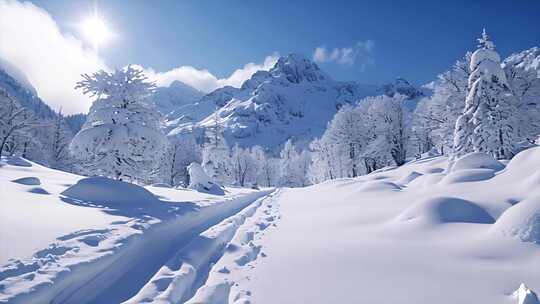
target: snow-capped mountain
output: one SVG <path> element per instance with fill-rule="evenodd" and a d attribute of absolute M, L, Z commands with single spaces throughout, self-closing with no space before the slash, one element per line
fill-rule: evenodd
<path fill-rule="evenodd" d="M 507 66 L 511 64 L 528 71 L 535 71 L 540 78 L 540 47 L 534 47 L 523 51 L 512 54 L 506 58 L 503 62 L 503 67 Z"/>
<path fill-rule="evenodd" d="M 274 67 L 268 71 L 258 71 L 239 88 L 228 87 L 220 88 L 205 96 L 195 103 L 182 106 L 169 115 L 168 126 L 176 133 L 181 129 L 213 126 L 217 117 L 229 144 L 237 143 L 243 146 L 260 145 L 269 149 L 275 148 L 291 138 L 300 143 L 305 143 L 322 134 L 327 125 L 339 108 L 346 104 L 353 104 L 366 96 L 380 94 L 379 86 L 363 85 L 353 82 L 345 82 L 335 81 L 314 63 L 300 55 L 292 54 L 278 60 Z"/>
<path fill-rule="evenodd" d="M 188 104 L 192 104 L 204 96 L 204 93 L 182 82 L 176 80 L 171 83 L 168 87 L 158 87 L 155 92 L 152 98 L 157 110 L 163 114 L 168 115 L 172 111 L 178 108 Z"/>
<path fill-rule="evenodd" d="M 392 97 L 396 94 L 406 95 L 409 99 L 414 99 L 425 95 L 425 93 L 420 89 L 416 87 L 409 83 L 406 79 L 402 78 L 397 78 L 394 82 L 382 86 L 382 90 L 385 95 Z"/>
<path fill-rule="evenodd" d="M 0 60 L 0 88 L 6 92 L 11 96 L 22 106 L 32 111 L 38 118 L 47 119 L 54 119 L 57 115 L 50 107 L 37 96 L 36 91 L 31 85 L 24 74 L 13 66 L 6 63 L 6 61 Z"/>

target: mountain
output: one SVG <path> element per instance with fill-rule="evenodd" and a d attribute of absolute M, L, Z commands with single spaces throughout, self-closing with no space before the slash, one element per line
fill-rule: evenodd
<path fill-rule="evenodd" d="M 37 91 L 30 82 L 26 76 L 22 71 L 12 64 L 6 60 L 2 58 L 0 58 L 0 69 L 2 70 L 11 77 L 23 87 L 28 90 L 34 95 L 38 95 Z"/>
<path fill-rule="evenodd" d="M 38 97 L 34 88 L 30 86 L 30 84 L 24 74 L 12 66 L 3 65 L 7 62 L 3 60 L 0 69 L 0 88 L 7 92 L 12 97 L 22 106 L 32 111 L 38 118 L 45 119 L 53 119 L 57 117 L 57 114 L 44 102 Z"/>
<path fill-rule="evenodd" d="M 192 104 L 182 105 L 169 115 L 168 126 L 174 135 L 186 129 L 208 128 L 214 125 L 216 117 L 223 129 L 224 135 L 231 146 L 236 143 L 245 147 L 259 145 L 273 151 L 290 138 L 299 143 L 308 143 L 314 138 L 322 135 L 327 125 L 339 108 L 346 104 L 353 104 L 366 96 L 380 94 L 380 88 L 376 86 L 359 84 L 355 82 L 347 82 L 335 81 L 314 63 L 298 54 L 291 54 L 278 60 L 270 71 L 258 71 L 239 88 L 225 87 L 216 90 Z"/>
<path fill-rule="evenodd" d="M 155 105 L 157 110 L 163 114 L 168 115 L 172 111 L 184 105 L 188 104 L 192 104 L 201 98 L 204 94 L 204 93 L 182 82 L 176 80 L 171 83 L 168 87 L 159 87 L 156 89 L 152 99 L 153 99 Z"/>
<path fill-rule="evenodd" d="M 388 95 L 386 96 L 392 97 L 396 94 L 405 95 L 409 99 L 414 99 L 425 95 L 423 91 L 409 83 L 406 79 L 402 78 L 397 78 L 394 82 L 382 86 L 382 90 L 383 94 Z"/>
<path fill-rule="evenodd" d="M 514 65 L 524 70 L 531 71 L 535 71 L 540 78 L 540 47 L 534 47 L 523 51 L 512 54 L 505 59 L 502 64 L 504 68 L 509 65 Z"/>

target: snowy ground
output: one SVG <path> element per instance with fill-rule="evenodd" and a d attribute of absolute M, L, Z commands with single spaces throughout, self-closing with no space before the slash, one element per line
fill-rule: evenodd
<path fill-rule="evenodd" d="M 381 303 L 488 303 L 492 304 L 519 303 L 513 292 L 523 283 L 535 291 L 540 291 L 540 147 L 522 152 L 506 165 L 475 154 L 460 161 L 446 174 L 447 159 L 439 157 L 414 161 L 396 169 L 389 169 L 355 179 L 342 179 L 305 188 L 268 190 L 227 189 L 226 196 L 213 196 L 192 191 L 147 187 L 157 198 L 145 202 L 146 192 L 114 186 L 116 192 L 114 203 L 104 202 L 93 194 L 78 190 L 62 192 L 82 177 L 47 169 L 34 164 L 30 167 L 5 165 L 0 169 L 1 261 L 4 265 L 0 270 L 0 302 L 19 303 Z M 124 201 L 128 192 L 140 202 L 132 206 Z M 38 177 L 41 185 L 34 179 L 12 182 L 22 177 Z M 76 198 L 80 193 L 94 201 Z M 96 187 L 102 187 L 103 181 L 93 181 Z"/>
<path fill-rule="evenodd" d="M 179 190 L 155 187 L 146 187 L 156 196 L 148 198 L 136 188 L 123 189 L 117 185 L 113 185 L 110 203 L 99 200 L 99 187 L 109 187 L 100 183 L 93 185 L 96 191 L 78 193 L 91 199 L 83 200 L 60 194 L 83 177 L 48 169 L 33 163 L 19 160 L 14 165 L 3 163 L 0 169 L 0 216 L 0 263 L 0 302 L 17 303 L 118 303 L 134 295 L 174 253 L 203 231 L 234 215 L 273 190 L 256 190 L 228 188 L 225 196 L 215 196 L 188 190 Z"/>
<path fill-rule="evenodd" d="M 465 303 L 519 303 L 514 293 L 523 282 L 536 291 L 540 290 L 540 158 L 540 147 L 520 154 L 505 168 L 501 163 L 474 156 L 457 164 L 449 175 L 442 173 L 448 165 L 446 159 L 442 157 L 416 161 L 399 168 L 354 179 L 333 181 L 301 189 L 283 189 L 251 224 L 238 232 L 225 255 L 212 269 L 206 284 L 189 303 Z M 267 222 L 277 226 L 264 231 Z M 248 254 L 254 250 L 259 254 Z"/>

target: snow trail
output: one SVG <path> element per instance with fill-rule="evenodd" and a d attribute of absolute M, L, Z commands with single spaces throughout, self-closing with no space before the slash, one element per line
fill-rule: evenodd
<path fill-rule="evenodd" d="M 266 257 L 261 240 L 270 227 L 277 227 L 277 222 L 281 216 L 279 212 L 279 198 L 284 189 L 280 189 L 263 199 L 260 205 L 252 216 L 246 219 L 243 225 L 239 227 L 220 258 L 207 273 L 206 281 L 186 303 L 196 304 L 197 303 L 213 304 L 224 303 L 250 303 L 251 291 L 242 287 L 243 283 L 251 279 L 249 270 L 253 268 L 260 257 Z"/>
<path fill-rule="evenodd" d="M 201 232 L 234 215 L 274 190 L 264 190 L 243 195 L 239 195 L 205 206 L 190 207 L 188 203 L 181 204 L 186 208 L 159 210 L 152 214 L 133 214 L 124 210 L 115 212 L 128 212 L 131 219 L 116 222 L 107 230 L 86 230 L 73 233 L 58 238 L 58 242 L 35 254 L 30 264 L 19 261 L 4 268 L 0 274 L 2 281 L 2 289 L 0 293 L 0 302 L 17 303 L 119 303 L 135 295 L 156 272 L 173 254 Z"/>
<path fill-rule="evenodd" d="M 228 248 L 230 248 L 230 244 L 227 246 L 239 228 L 244 227 L 245 223 L 251 220 L 254 214 L 258 213 L 262 205 L 267 206 L 267 201 L 274 197 L 274 192 L 259 199 L 233 216 L 227 218 L 218 224 L 211 227 L 192 239 L 187 245 L 179 249 L 160 269 L 144 287 L 140 289 L 136 296 L 123 303 L 174 303 L 183 302 L 193 296 L 198 287 L 202 285 L 206 280 L 213 263 L 219 260 Z"/>

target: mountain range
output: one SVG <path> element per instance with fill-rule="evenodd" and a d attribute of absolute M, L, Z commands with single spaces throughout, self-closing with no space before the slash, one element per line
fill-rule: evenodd
<path fill-rule="evenodd" d="M 156 108 L 166 117 L 166 132 L 171 136 L 189 133 L 195 135 L 200 143 L 204 140 L 206 130 L 217 123 L 230 145 L 238 144 L 244 147 L 259 145 L 270 151 L 278 151 L 284 142 L 290 139 L 301 145 L 305 145 L 315 138 L 321 136 L 330 120 L 341 107 L 347 104 L 355 104 L 364 97 L 385 94 L 391 96 L 398 94 L 407 95 L 409 108 L 414 109 L 418 100 L 432 93 L 428 85 L 416 87 L 403 78 L 398 78 L 392 83 L 382 85 L 368 85 L 350 81 L 338 81 L 333 79 L 314 62 L 298 54 L 291 54 L 280 58 L 270 70 L 256 72 L 238 88 L 229 86 L 223 87 L 207 94 L 176 80 L 167 87 L 158 87 L 152 97 Z M 23 73 L 4 61 L 0 61 L 0 87 L 12 95 L 24 106 L 32 109 L 38 116 L 50 119 L 57 115 L 46 103 L 41 100 Z M 508 64 L 523 65 L 540 73 L 540 49 L 532 48 L 521 52 L 510 55 L 504 62 Z M 68 123 L 75 133 L 84 119 L 84 115 L 78 115 L 68 119 Z"/>

